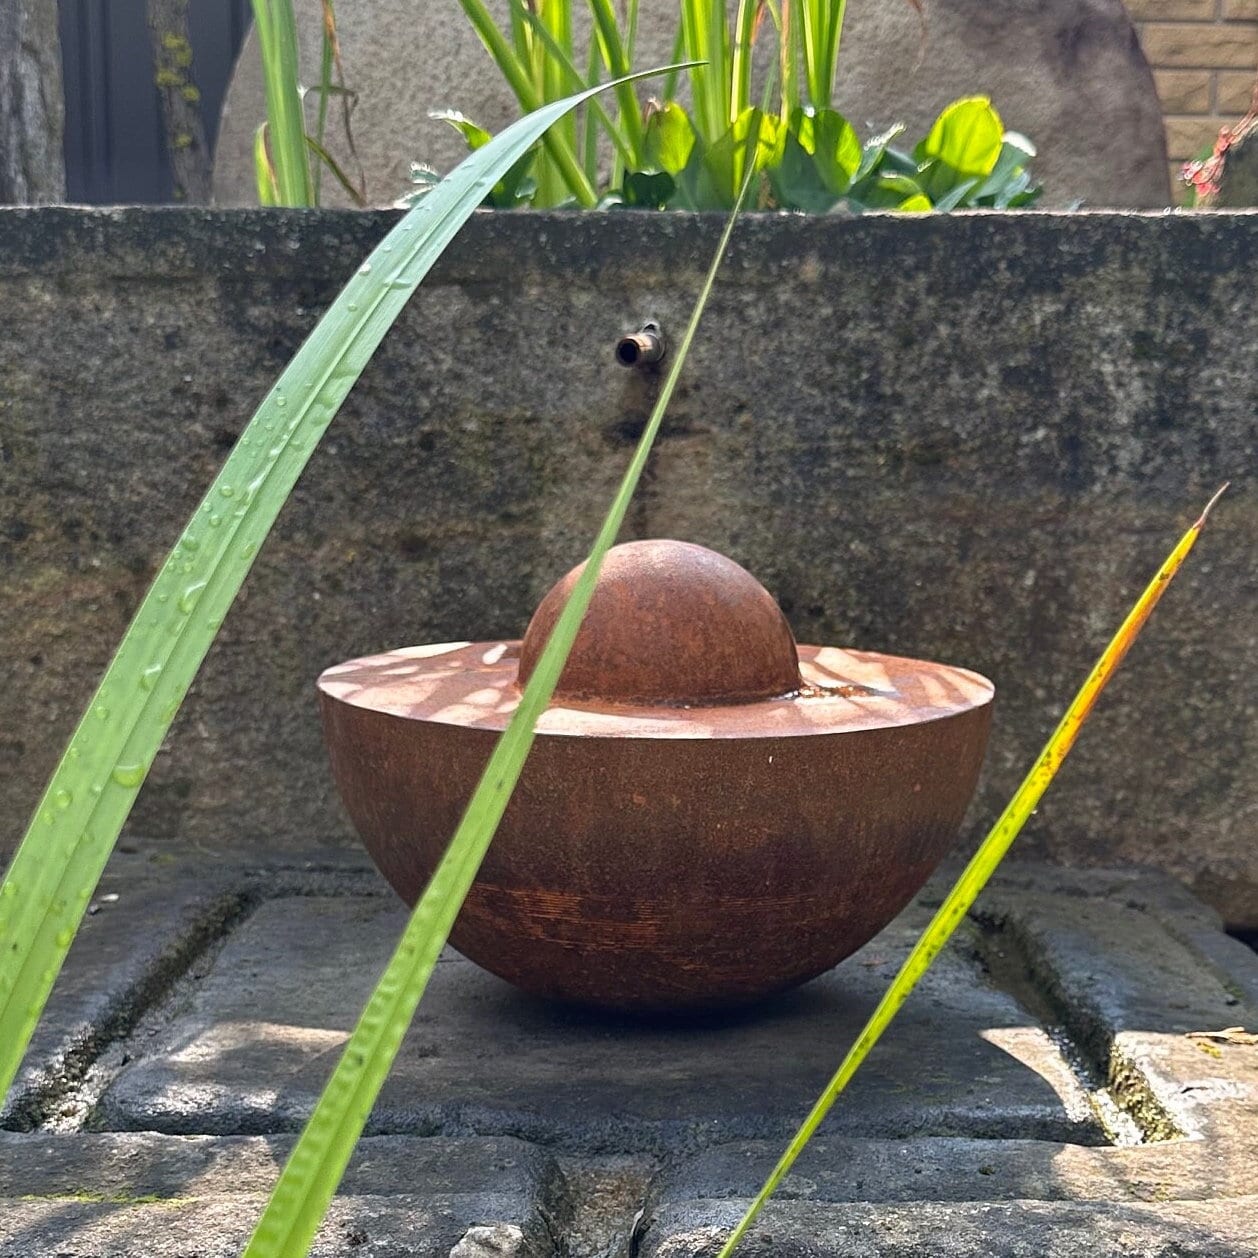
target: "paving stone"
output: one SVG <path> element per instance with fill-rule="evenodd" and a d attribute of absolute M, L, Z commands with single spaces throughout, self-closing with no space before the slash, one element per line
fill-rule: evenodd
<path fill-rule="evenodd" d="M 26 1200 L 6 1203 L 0 1226 L 0 1258 L 149 1258 L 237 1258 L 267 1198 L 233 1194 L 186 1201 L 130 1203 Z M 516 1225 L 482 1223 L 475 1211 L 425 1195 L 351 1198 L 334 1202 L 311 1253 L 317 1258 L 497 1258 L 551 1258 L 557 1251 L 540 1219 L 527 1230 Z"/>
<path fill-rule="evenodd" d="M 791 1258 L 993 1255 L 1238 1258 L 1258 1251 L 1258 1048 L 1191 1038 L 1189 1033 L 1258 1023 L 1258 955 L 1220 933 L 1218 917 L 1169 880 L 1129 871 L 1063 871 L 1016 863 L 1004 869 L 825 1124 L 747 1241 L 746 1253 Z M 403 912 L 358 856 L 184 855 L 157 861 L 141 850 L 113 864 L 7 1112 L 14 1131 L 0 1132 L 0 1257 L 64 1254 L 87 1258 L 237 1254 L 403 920 Z M 715 1254 L 947 885 L 946 870 L 894 926 L 829 976 L 739 1016 L 631 1022 L 527 999 L 453 954 L 444 958 L 340 1190 L 315 1252 L 467 1258 L 685 1258 Z"/>
<path fill-rule="evenodd" d="M 0 1135 L 0 1256 L 67 1252 L 86 1258 L 109 1254 L 237 1254 L 292 1145 L 293 1137 L 173 1137 L 148 1133 Z M 455 1255 L 459 1258 L 541 1258 L 554 1252 L 548 1219 L 565 1215 L 564 1181 L 554 1161 L 540 1149 L 515 1140 L 382 1137 L 361 1142 L 342 1182 L 339 1197 L 315 1253 Z"/>
<path fill-rule="evenodd" d="M 170 1136 L 152 1132 L 66 1133 L 0 1133 L 0 1198 L 49 1197 L 72 1199 L 90 1195 L 121 1202 L 220 1195 L 232 1192 L 267 1194 L 294 1142 L 294 1136 Z M 440 1197 L 465 1196 L 501 1200 L 508 1204 L 493 1217 L 510 1220 L 515 1206 L 544 1196 L 553 1202 L 559 1198 L 561 1174 L 553 1157 L 532 1144 L 508 1138 L 427 1138 L 384 1136 L 361 1140 L 341 1182 L 341 1193 L 350 1196 L 384 1196 L 422 1191 Z"/>
<path fill-rule="evenodd" d="M 785 1137 L 831 1073 L 839 1046 L 852 1040 L 929 915 L 921 907 L 908 912 L 852 961 L 804 988 L 757 1009 L 725 1018 L 632 1021 L 566 1009 L 530 999 L 451 953 L 442 960 L 372 1117 L 372 1131 L 514 1133 L 564 1148 L 603 1152 L 661 1150 L 738 1137 Z M 334 1059 L 402 927 L 404 912 L 389 901 L 348 897 L 270 901 L 237 928 L 180 1016 L 123 1071 L 103 1099 L 98 1117 L 106 1126 L 174 1132 L 254 1132 L 295 1128 L 309 1111 Z M 1034 1137 L 1096 1143 L 1104 1139 L 1091 1109 L 1053 1043 L 1014 998 L 987 983 L 973 957 L 960 947 L 942 957 L 903 1016 L 902 1027 L 856 1081 L 838 1123 L 847 1131 L 865 1135 L 963 1134 L 995 1138 Z"/>
<path fill-rule="evenodd" d="M 776 1193 L 776 1200 L 798 1199 L 836 1203 L 863 1202 L 1067 1200 L 1152 1202 L 1246 1198 L 1255 1192 L 1253 1147 L 1223 1147 L 1206 1141 L 1166 1141 L 1130 1147 L 1090 1147 L 1043 1141 L 998 1141 L 940 1138 L 895 1141 L 815 1137 Z M 656 1177 L 649 1194 L 655 1204 L 752 1197 L 766 1180 L 781 1152 L 781 1143 L 744 1141 L 718 1145 L 669 1164 Z"/>
<path fill-rule="evenodd" d="M 119 853 L 99 886 L 46 1013 L 36 1031 L 25 1066 L 0 1113 L 0 1127 L 30 1127 L 49 1117 L 82 1071 L 111 1041 L 129 1033 L 145 1007 L 164 995 L 192 960 L 224 931 L 245 906 L 248 892 L 240 883 L 219 877 L 171 880 L 166 860 L 159 855 L 155 861 L 135 853 Z"/>
<path fill-rule="evenodd" d="M 739 1251 L 748 1258 L 924 1258 L 1165 1258 L 1252 1258 L 1258 1246 L 1258 1196 L 1237 1201 L 1156 1206 L 1109 1203 L 1099 1206 L 1054 1202 L 957 1204 L 923 1201 L 908 1205 L 816 1205 L 799 1201 L 770 1205 Z M 661 1211 L 646 1230 L 639 1252 L 643 1258 L 713 1258 L 747 1202 L 681 1204 Z"/>

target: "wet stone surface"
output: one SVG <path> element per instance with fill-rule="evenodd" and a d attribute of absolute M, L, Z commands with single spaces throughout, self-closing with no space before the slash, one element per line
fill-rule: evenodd
<path fill-rule="evenodd" d="M 783 1255 L 1251 1255 L 1258 1250 L 1258 1049 L 1190 1034 L 1258 1023 L 1258 958 L 1174 882 L 1145 874 L 1014 865 L 1002 874 L 832 1114 L 747 1243 L 747 1253 Z M 353 855 L 229 857 L 164 848 L 121 854 L 111 867 L 0 1126 L 0 1255 L 236 1254 L 403 923 L 403 911 L 375 874 Z M 747 1012 L 693 1019 L 624 1020 L 536 1002 L 453 954 L 443 958 L 319 1239 L 319 1254 L 696 1258 L 715 1254 L 926 919 L 939 883 L 862 952 L 822 979 Z"/>

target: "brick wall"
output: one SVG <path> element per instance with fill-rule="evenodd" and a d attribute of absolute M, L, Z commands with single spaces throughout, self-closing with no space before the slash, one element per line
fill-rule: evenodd
<path fill-rule="evenodd" d="M 1127 0 L 1156 80 L 1164 110 L 1169 150 L 1178 198 L 1183 196 L 1178 176 L 1182 163 L 1212 145 L 1221 127 L 1240 118 L 1248 110 L 1258 69 L 1258 0 Z"/>

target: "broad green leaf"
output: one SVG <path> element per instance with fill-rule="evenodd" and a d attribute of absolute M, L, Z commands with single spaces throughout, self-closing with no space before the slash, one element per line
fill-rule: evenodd
<path fill-rule="evenodd" d="M 702 138 L 696 133 L 695 140 L 685 167 L 676 177 L 677 187 L 672 206 L 683 210 L 698 211 L 722 208 L 707 173 L 707 148 Z"/>
<path fill-rule="evenodd" d="M 536 148 L 532 147 L 503 176 L 486 195 L 482 204 L 491 208 L 504 209 L 513 209 L 521 197 L 522 188 L 535 160 Z M 487 144 L 492 137 L 489 132 L 479 126 L 456 110 L 429 111 L 429 117 L 434 120 L 446 122 L 462 135 L 471 152 L 476 152 Z"/>
<path fill-rule="evenodd" d="M 695 131 L 684 108 L 675 101 L 669 101 L 649 114 L 646 124 L 645 148 L 648 166 L 676 176 L 685 169 L 695 144 Z"/>
<path fill-rule="evenodd" d="M 703 153 L 703 161 L 696 185 L 698 209 L 728 209 L 732 207 L 749 169 L 753 175 L 776 164 L 782 154 L 786 131 L 779 119 L 756 106 L 744 111 L 722 136 Z"/>
<path fill-rule="evenodd" d="M 1028 207 L 1033 205 L 1039 200 L 1043 190 L 1038 184 L 1010 194 L 1002 194 L 1003 204 L 997 208 L 1015 209 Z M 1067 207 L 1071 210 L 1080 209 L 1080 203 L 1076 202 Z M 1025 174 L 1025 178 L 1029 180 L 1030 176 Z"/>
<path fill-rule="evenodd" d="M 876 171 L 881 166 L 891 142 L 904 132 L 905 128 L 903 124 L 897 125 L 867 142 L 863 149 L 860 163 L 852 178 L 852 184 L 857 183 Z M 916 169 L 915 162 L 912 168 Z"/>
<path fill-rule="evenodd" d="M 626 174 L 621 191 L 620 204 L 626 207 L 659 210 L 666 208 L 676 189 L 676 183 L 672 175 L 664 171 L 651 172 L 631 172 Z"/>
<path fill-rule="evenodd" d="M 890 174 L 901 174 L 916 178 L 920 171 L 920 165 L 914 157 L 891 145 L 887 145 L 884 150 L 879 168 L 879 173 Z"/>
<path fill-rule="evenodd" d="M 548 705 L 591 598 L 604 556 L 615 542 L 646 464 L 731 236 L 736 216 L 752 180 L 743 184 L 685 332 L 646 427 L 585 564 L 504 733 L 498 739 L 477 788 L 443 858 L 414 909 L 395 952 L 367 1004 L 312 1115 L 293 1150 L 245 1252 L 245 1258 L 298 1258 L 306 1253 L 337 1186 L 507 804 L 534 739 L 536 721 Z"/>
<path fill-rule="evenodd" d="M 1226 489 L 1224 485 L 1176 545 L 1106 647 L 1019 788 L 927 926 L 847 1054 L 752 1203 L 720 1251 L 718 1258 L 730 1258 L 762 1209 L 777 1188 L 853 1076 L 960 924 L 1001 862 L 1066 759 L 1094 705 L 1195 544 L 1214 504 Z"/>
<path fill-rule="evenodd" d="M 898 211 L 918 213 L 929 212 L 934 208 L 929 198 L 920 192 L 908 197 L 896 207 Z"/>
<path fill-rule="evenodd" d="M 825 213 L 834 207 L 837 199 L 822 179 L 813 155 L 802 146 L 795 133 L 787 133 L 781 160 L 767 171 L 768 177 L 778 208 L 814 213 Z"/>
<path fill-rule="evenodd" d="M 999 195 L 1010 181 L 1026 168 L 1036 151 L 1029 141 L 1016 133 L 1005 133 L 997 161 L 988 177 L 982 182 L 974 194 L 975 202 Z"/>
<path fill-rule="evenodd" d="M 971 204 L 973 199 L 971 195 L 979 184 L 979 180 L 977 178 L 967 180 L 957 185 L 946 194 L 935 202 L 933 208 L 939 211 L 946 211 L 951 210 L 963 204 Z"/>
<path fill-rule="evenodd" d="M 492 138 L 489 132 L 479 126 L 457 110 L 448 109 L 429 111 L 429 118 L 438 121 L 444 121 L 461 134 L 467 144 L 469 151 L 474 152 L 485 145 Z"/>
<path fill-rule="evenodd" d="M 859 197 L 861 204 L 870 209 L 901 209 L 905 202 L 915 197 L 925 195 L 920 185 L 911 176 L 895 173 L 879 174 L 861 186 Z M 857 195 L 854 189 L 853 196 Z"/>
<path fill-rule="evenodd" d="M 945 108 L 926 137 L 914 150 L 914 156 L 921 166 L 925 190 L 933 199 L 941 197 L 959 182 L 969 178 L 985 178 L 992 172 L 1001 153 L 1004 129 L 1000 118 L 987 97 L 977 96 L 956 101 Z"/>
<path fill-rule="evenodd" d="M 261 404 L 148 591 L 58 765 L 0 888 L 0 1097 L 8 1090 L 97 882 L 156 753 L 257 552 L 321 436 L 410 295 L 495 181 L 533 145 L 549 125 L 588 96 L 582 94 L 551 104 L 516 122 L 466 160 L 416 205 L 382 242 L 345 287 Z"/>
<path fill-rule="evenodd" d="M 823 109 L 810 116 L 805 115 L 802 124 L 808 130 L 811 149 L 818 171 L 826 187 L 837 197 L 847 192 L 862 162 L 863 150 L 856 131 L 842 115 L 831 109 Z M 801 143 L 807 150 L 810 146 L 801 130 Z"/>

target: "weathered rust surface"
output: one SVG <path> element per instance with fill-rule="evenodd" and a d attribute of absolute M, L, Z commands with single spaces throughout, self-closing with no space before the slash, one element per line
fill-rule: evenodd
<path fill-rule="evenodd" d="M 483 967 L 536 994 L 635 1010 L 714 1006 L 749 1000 L 815 977 L 863 945 L 909 901 L 950 847 L 975 787 L 989 728 L 992 685 L 966 669 L 869 653 L 796 645 L 773 599 L 737 565 L 696 547 L 651 541 L 614 549 L 562 681 L 565 692 L 544 715 L 527 766 L 452 935 L 452 944 Z M 319 683 L 327 745 L 341 796 L 376 865 L 408 904 L 417 899 L 454 830 L 498 735 L 519 700 L 518 678 L 533 662 L 576 575 L 572 573 L 543 601 L 524 641 L 419 647 L 349 662 L 325 671 Z"/>
<path fill-rule="evenodd" d="M 793 634 L 782 612 L 768 591 L 740 565 L 708 548 L 660 538 L 613 547 L 604 560 L 593 597 L 555 692 L 558 699 L 584 699 L 603 705 L 625 701 L 671 705 L 749 701 L 781 696 L 799 690 L 801 681 Z M 580 564 L 559 581 L 542 600 L 527 629 L 520 649 L 519 681 L 526 683 L 585 564 Z"/>

